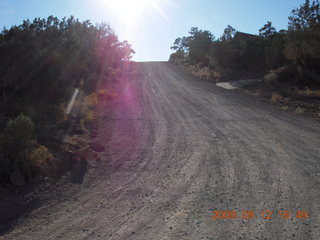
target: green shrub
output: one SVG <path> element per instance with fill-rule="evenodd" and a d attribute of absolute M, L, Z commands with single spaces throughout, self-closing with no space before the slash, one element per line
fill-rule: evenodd
<path fill-rule="evenodd" d="M 13 120 L 9 120 L 4 130 L 3 137 L 3 141 L 7 144 L 11 145 L 11 147 L 18 148 L 17 150 L 27 149 L 35 138 L 34 133 L 35 127 L 32 121 L 28 116 L 21 114 Z"/>
<path fill-rule="evenodd" d="M 20 167 L 24 167 L 25 162 L 27 153 L 30 151 L 32 146 L 35 142 L 35 138 L 34 131 L 35 127 L 31 119 L 27 116 L 22 114 L 12 120 L 8 121 L 2 135 L 0 139 L 0 178 L 8 176 L 12 171 L 16 170 Z"/>

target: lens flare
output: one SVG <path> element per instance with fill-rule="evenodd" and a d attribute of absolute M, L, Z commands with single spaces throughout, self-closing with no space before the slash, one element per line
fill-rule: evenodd
<path fill-rule="evenodd" d="M 129 25 L 132 24 L 136 23 L 143 15 L 145 13 L 148 11 L 154 10 L 158 12 L 160 8 L 158 4 L 159 0 L 106 0 L 107 5 L 111 8 L 114 13 L 118 16 L 120 20 Z"/>

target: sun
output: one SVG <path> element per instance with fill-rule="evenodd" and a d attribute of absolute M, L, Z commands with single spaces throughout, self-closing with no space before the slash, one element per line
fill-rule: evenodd
<path fill-rule="evenodd" d="M 141 18 L 145 12 L 146 12 L 153 9 L 157 9 L 158 0 L 105 0 L 108 6 L 117 16 L 120 20 L 127 24 L 131 24 L 135 22 Z"/>

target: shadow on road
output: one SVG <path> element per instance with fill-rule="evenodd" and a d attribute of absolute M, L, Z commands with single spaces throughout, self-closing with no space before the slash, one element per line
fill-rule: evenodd
<path fill-rule="evenodd" d="M 30 200 L 30 196 L 27 195 L 34 190 L 29 188 L 20 193 L 16 194 L 11 194 L 7 196 L 0 199 L 0 236 L 1 236 L 11 231 L 18 221 L 26 217 L 35 209 L 39 207 L 39 202 L 37 198 Z"/>

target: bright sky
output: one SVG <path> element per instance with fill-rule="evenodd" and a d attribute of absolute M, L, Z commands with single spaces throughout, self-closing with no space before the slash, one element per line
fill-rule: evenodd
<path fill-rule="evenodd" d="M 257 34 L 259 29 L 268 21 L 272 21 L 277 30 L 283 29 L 287 29 L 288 17 L 292 9 L 302 4 L 305 0 L 269 0 L 265 1 L 257 0 L 53 0 L 0 0 L 0 27 L 6 26 L 8 28 L 13 25 L 17 25 L 21 24 L 23 20 L 28 18 L 32 20 L 36 17 L 47 18 L 50 14 L 60 18 L 67 16 L 73 15 L 81 20 L 85 20 L 89 19 L 93 23 L 98 23 L 103 21 L 109 23 L 121 40 L 128 40 L 133 46 L 136 53 L 133 59 L 136 61 L 167 61 L 171 52 L 170 48 L 177 37 L 186 36 L 191 27 L 198 27 L 201 29 L 211 31 L 216 37 L 220 37 L 225 27 L 229 24 L 240 31 L 250 33 Z"/>

